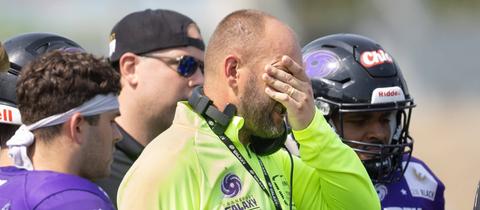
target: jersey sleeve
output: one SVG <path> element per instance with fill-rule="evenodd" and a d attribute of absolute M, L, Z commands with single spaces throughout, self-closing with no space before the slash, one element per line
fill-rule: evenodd
<path fill-rule="evenodd" d="M 191 145 L 187 141 L 188 138 L 182 138 L 181 135 L 189 132 L 178 132 L 176 136 L 172 133 L 162 133 L 162 139 L 166 139 L 175 140 L 174 144 L 163 144 L 158 141 L 158 137 L 147 146 L 140 157 L 129 170 L 121 182 L 117 197 L 117 205 L 119 210 L 142 209 L 156 210 L 185 209 L 199 209 L 200 204 L 199 197 L 193 194 L 198 191 L 199 185 L 195 173 L 198 168 L 195 168 L 193 153 L 187 151 L 191 151 Z M 160 159 L 158 154 L 162 154 Z"/>
<path fill-rule="evenodd" d="M 293 135 L 300 145 L 300 153 L 301 159 L 294 156 L 293 199 L 298 209 L 380 209 L 380 202 L 374 187 L 362 163 L 354 151 L 348 146 L 344 144 L 326 121 L 319 110 L 317 109 L 313 120 L 309 126 L 303 130 L 293 131 Z M 290 166 L 289 159 L 284 152 L 284 170 L 289 171 Z"/>
<path fill-rule="evenodd" d="M 48 197 L 39 203 L 35 209 L 38 210 L 57 210 L 70 209 L 74 210 L 79 209 L 92 209 L 112 210 L 114 209 L 112 203 L 106 201 L 93 193 L 85 191 L 79 190 L 66 190 L 68 191 L 63 191 L 52 195 Z"/>

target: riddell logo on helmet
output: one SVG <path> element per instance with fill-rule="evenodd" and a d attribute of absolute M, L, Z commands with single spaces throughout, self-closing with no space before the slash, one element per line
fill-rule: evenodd
<path fill-rule="evenodd" d="M 1 109 L 0 112 L 0 121 L 5 122 L 13 122 L 13 115 L 11 110 L 7 109 Z"/>
<path fill-rule="evenodd" d="M 385 63 L 393 63 L 393 60 L 389 54 L 385 52 L 381 49 L 380 49 L 376 51 L 367 51 L 362 53 L 360 57 L 360 63 L 366 68 L 368 68 Z"/>
<path fill-rule="evenodd" d="M 392 90 L 388 91 L 379 91 L 378 94 L 379 97 L 385 97 L 394 96 L 398 96 L 401 94 L 397 91 L 395 90 Z"/>
<path fill-rule="evenodd" d="M 375 104 L 376 103 L 383 103 L 390 102 L 401 101 L 405 100 L 405 96 L 401 88 L 397 86 L 392 87 L 376 88 L 372 93 L 371 103 Z"/>

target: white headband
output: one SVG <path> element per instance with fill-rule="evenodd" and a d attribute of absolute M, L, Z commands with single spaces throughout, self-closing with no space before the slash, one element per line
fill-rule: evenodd
<path fill-rule="evenodd" d="M 119 106 L 117 96 L 113 94 L 107 95 L 97 95 L 80 106 L 72 109 L 66 112 L 57 114 L 38 121 L 30 125 L 21 125 L 19 129 L 15 133 L 7 142 L 7 146 L 9 147 L 9 155 L 13 160 L 15 167 L 22 168 L 29 170 L 33 170 L 33 165 L 27 154 L 27 149 L 34 141 L 34 134 L 30 131 L 40 128 L 62 124 L 70 119 L 75 113 L 79 113 L 84 116 L 91 116 L 103 113 L 109 111 L 118 110 Z"/>

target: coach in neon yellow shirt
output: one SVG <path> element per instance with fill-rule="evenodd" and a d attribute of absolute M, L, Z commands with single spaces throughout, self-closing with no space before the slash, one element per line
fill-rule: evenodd
<path fill-rule="evenodd" d="M 205 89 L 197 88 L 189 102 L 178 103 L 172 126 L 152 141 L 130 169 L 121 184 L 117 200 L 119 209 L 223 209 L 227 210 L 268 209 L 380 209 L 379 200 L 364 168 L 357 156 L 348 146 L 343 144 L 314 105 L 311 86 L 302 66 L 300 48 L 292 30 L 277 19 L 263 12 L 252 10 L 241 10 L 230 14 L 220 22 L 210 40 L 205 59 Z M 295 137 L 300 144 L 301 160 L 293 156 L 293 167 L 289 154 L 279 147 L 284 143 L 286 131 L 283 120 L 286 115 Z M 165 63 L 181 73 L 175 64 Z"/>

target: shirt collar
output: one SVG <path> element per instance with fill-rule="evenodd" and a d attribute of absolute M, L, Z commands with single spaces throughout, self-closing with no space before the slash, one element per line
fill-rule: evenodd
<path fill-rule="evenodd" d="M 129 158 L 134 161 L 139 157 L 144 148 L 144 146 L 140 144 L 140 143 L 124 130 L 121 126 L 117 124 L 118 127 L 123 137 L 122 140 L 116 143 L 116 149 L 120 150 L 125 153 L 128 157 Z"/>
<path fill-rule="evenodd" d="M 244 118 L 239 116 L 233 116 L 233 117 L 228 126 L 224 134 L 234 142 L 236 143 L 240 143 L 239 138 L 239 132 L 242 127 L 243 127 L 244 123 Z M 190 110 L 190 111 L 195 113 L 197 117 L 201 118 L 202 120 L 200 127 L 207 128 L 208 128 L 209 131 L 213 133 L 208 125 L 206 121 L 200 114 L 196 113 L 194 109 L 189 105 L 187 101 L 182 101 L 178 103 L 183 105 Z"/>

